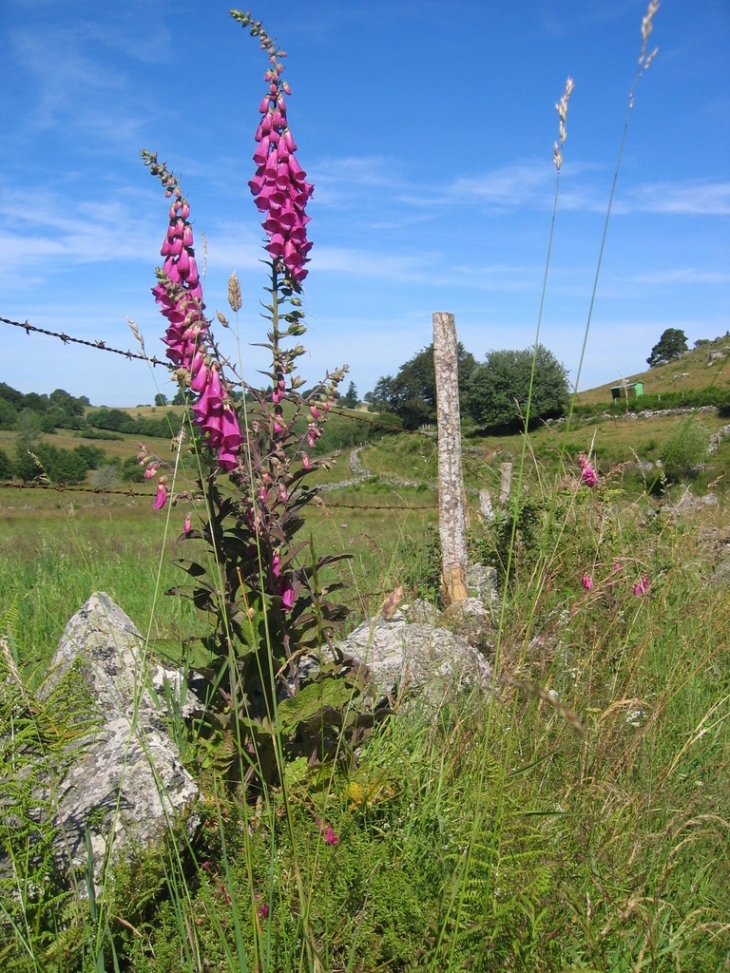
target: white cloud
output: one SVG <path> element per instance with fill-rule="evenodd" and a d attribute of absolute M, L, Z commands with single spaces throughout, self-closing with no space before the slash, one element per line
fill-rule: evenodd
<path fill-rule="evenodd" d="M 730 215 L 730 182 L 717 182 L 698 180 L 683 182 L 670 182 L 644 183 L 623 196 L 622 203 L 623 211 L 637 210 L 677 215 Z"/>
<path fill-rule="evenodd" d="M 629 278 L 632 282 L 663 286 L 669 284 L 725 284 L 730 283 L 730 273 L 702 270 L 694 268 L 676 268 L 637 275 Z"/>

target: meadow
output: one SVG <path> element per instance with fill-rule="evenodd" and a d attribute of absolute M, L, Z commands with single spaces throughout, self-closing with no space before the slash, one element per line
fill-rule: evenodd
<path fill-rule="evenodd" d="M 567 432 L 549 427 L 532 438 L 511 516 L 480 524 L 476 497 L 469 492 L 471 552 L 500 567 L 500 599 L 485 639 L 500 679 L 492 694 L 447 696 L 436 712 L 415 701 L 379 727 L 350 760 L 300 767 L 254 804 L 200 769 L 200 749 L 189 735 L 184 760 L 203 782 L 205 824 L 182 855 L 167 846 L 150 850 L 110 874 L 95 908 L 36 871 L 49 863 L 13 845 L 13 831 L 3 828 L 16 862 L 14 877 L 2 879 L 3 970 L 469 970 L 721 971 L 730 956 L 730 827 L 727 796 L 730 693 L 725 505 L 683 517 L 671 511 L 684 486 L 651 497 L 618 462 L 609 464 L 594 491 L 581 484 L 573 449 L 588 449 L 597 429 L 587 426 Z M 180 512 L 152 511 L 151 498 L 6 488 L 0 496 L 0 612 L 29 691 L 38 687 L 66 620 L 94 590 L 106 590 L 150 640 L 179 641 L 201 624 L 187 604 L 160 593 L 176 582 Z M 305 528 L 319 549 L 353 555 L 337 572 L 347 583 L 348 627 L 377 612 L 389 590 L 403 584 L 406 600 L 437 597 L 433 437 L 400 434 L 364 448 L 358 456 L 373 478 L 321 495 L 323 504 L 309 509 Z M 521 455 L 519 437 L 466 444 L 467 490 L 487 484 L 495 497 L 501 461 Z M 608 419 L 595 440 L 623 456 L 622 424 Z M 316 478 L 336 483 L 349 472 L 346 451 Z M 396 486 L 377 476 L 395 469 L 421 486 Z M 337 842 L 324 841 L 320 821 L 327 821 Z M 651 437 L 660 440 L 665 418 L 653 421 Z M 559 468 L 561 435 L 571 447 Z M 646 577 L 649 589 L 635 595 L 634 586 Z"/>

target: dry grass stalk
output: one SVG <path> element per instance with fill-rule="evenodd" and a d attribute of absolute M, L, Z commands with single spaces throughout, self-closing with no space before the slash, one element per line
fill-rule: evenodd
<path fill-rule="evenodd" d="M 230 275 L 228 283 L 228 298 L 229 304 L 234 313 L 238 313 L 242 306 L 242 300 L 240 283 L 234 270 Z"/>
<path fill-rule="evenodd" d="M 142 353 L 146 355 L 145 345 L 143 337 L 136 324 L 133 320 L 127 317 L 126 319 L 129 326 L 131 330 L 141 349 Z"/>
<path fill-rule="evenodd" d="M 558 172 L 561 170 L 562 162 L 562 147 L 567 137 L 566 123 L 569 99 L 574 87 L 574 83 L 572 78 L 568 77 L 566 83 L 565 91 L 561 99 L 555 106 L 559 116 L 559 140 L 554 143 L 554 163 Z"/>

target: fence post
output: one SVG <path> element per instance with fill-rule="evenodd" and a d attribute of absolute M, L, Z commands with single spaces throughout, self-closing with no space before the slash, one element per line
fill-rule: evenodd
<path fill-rule="evenodd" d="M 494 510 L 490 494 L 488 488 L 484 488 L 479 491 L 480 510 L 483 520 L 487 523 L 492 523 L 494 520 Z"/>
<path fill-rule="evenodd" d="M 505 506 L 510 497 L 512 474 L 512 462 L 505 462 L 507 463 L 502 463 L 500 468 L 501 474 L 500 501 L 501 506 Z"/>
<path fill-rule="evenodd" d="M 446 312 L 433 312 L 434 357 L 437 406 L 439 503 L 439 528 L 442 556 L 442 589 L 445 605 L 464 600 L 468 597 L 467 579 L 466 517 L 463 490 L 459 393 L 458 384 L 458 354 L 454 315 Z"/>

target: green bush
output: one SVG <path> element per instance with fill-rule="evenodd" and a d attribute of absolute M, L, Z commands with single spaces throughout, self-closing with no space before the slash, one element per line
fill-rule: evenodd
<path fill-rule="evenodd" d="M 475 369 L 470 377 L 466 405 L 466 414 L 484 428 L 505 430 L 524 428 L 528 408 L 528 398 L 530 403 L 528 425 L 533 426 L 538 420 L 559 417 L 565 413 L 569 399 L 566 369 L 549 350 L 540 345 L 520 351 L 493 351 L 488 354 L 486 362 Z"/>
<path fill-rule="evenodd" d="M 664 444 L 661 454 L 661 459 L 666 476 L 671 480 L 697 476 L 708 454 L 710 431 L 700 420 L 693 416 L 687 420 L 676 423 Z"/>
<path fill-rule="evenodd" d="M 2 450 L 0 450 L 0 480 L 9 480 L 13 475 L 13 463 L 6 453 Z"/>

